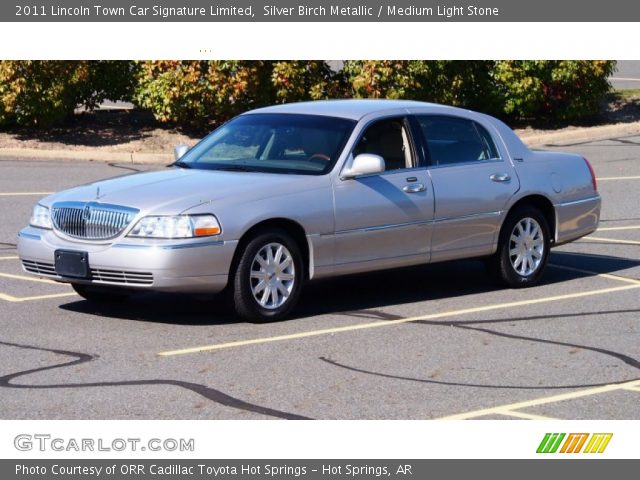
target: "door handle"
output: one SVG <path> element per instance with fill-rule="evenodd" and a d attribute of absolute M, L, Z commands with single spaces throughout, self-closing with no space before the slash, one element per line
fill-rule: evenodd
<path fill-rule="evenodd" d="M 406 185 L 401 189 L 406 193 L 417 193 L 422 192 L 426 190 L 426 186 L 424 184 L 420 183 L 416 183 L 412 184 Z"/>
<path fill-rule="evenodd" d="M 509 182 L 511 179 L 510 175 L 509 175 L 505 173 L 495 173 L 490 176 L 491 180 L 495 182 Z"/>

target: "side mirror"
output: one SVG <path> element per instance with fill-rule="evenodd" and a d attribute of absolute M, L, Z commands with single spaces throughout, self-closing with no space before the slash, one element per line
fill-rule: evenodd
<path fill-rule="evenodd" d="M 385 163 L 384 158 L 378 155 L 364 153 L 356 156 L 347 167 L 343 170 L 341 178 L 346 179 L 354 178 L 360 176 L 381 173 L 385 171 Z"/>
<path fill-rule="evenodd" d="M 176 161 L 180 159 L 181 157 L 185 155 L 190 148 L 188 145 L 184 144 L 179 144 L 175 146 L 174 151 L 174 157 Z"/>

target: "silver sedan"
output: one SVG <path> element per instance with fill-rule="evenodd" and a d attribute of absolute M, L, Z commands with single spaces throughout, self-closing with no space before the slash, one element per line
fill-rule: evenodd
<path fill-rule="evenodd" d="M 88 301 L 107 301 L 125 297 L 135 291 L 227 292 L 239 316 L 254 321 L 278 320 L 291 313 L 307 280 L 463 258 L 485 258 L 491 273 L 505 285 L 516 288 L 534 285 L 541 279 L 551 247 L 579 238 L 597 229 L 601 202 L 594 173 L 587 160 L 577 155 L 529 150 L 507 125 L 487 115 L 446 106 L 408 101 L 364 100 L 337 100 L 280 105 L 247 112 L 222 125 L 192 148 L 176 148 L 176 161 L 169 169 L 106 180 L 60 192 L 42 199 L 34 208 L 29 225 L 19 232 L 18 248 L 24 271 L 68 283 Z"/>

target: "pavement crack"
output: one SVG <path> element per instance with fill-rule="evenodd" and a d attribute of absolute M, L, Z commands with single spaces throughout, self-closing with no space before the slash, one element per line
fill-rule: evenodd
<path fill-rule="evenodd" d="M 420 320 L 411 323 L 442 327 L 452 327 L 484 333 L 514 340 L 527 341 L 572 348 L 579 350 L 586 350 L 612 357 L 640 371 L 640 361 L 626 354 L 603 348 L 535 337 L 512 334 L 475 326 L 473 325 L 484 324 L 511 323 L 516 322 L 540 320 L 554 318 L 579 317 L 617 313 L 637 313 L 638 309 L 629 310 L 621 310 L 555 315 L 543 315 L 527 317 L 490 320 L 478 320 L 443 322 Z M 390 374 L 347 365 L 325 357 L 319 357 L 320 360 L 331 365 L 355 372 L 391 379 L 439 385 L 481 388 L 506 389 L 537 390 L 571 389 L 597 387 L 627 383 L 629 379 L 612 382 L 567 385 L 538 385 L 534 386 L 520 385 L 481 384 L 477 383 L 452 382 Z"/>
<path fill-rule="evenodd" d="M 608 385 L 625 383 L 631 380 L 624 380 L 616 382 L 593 383 L 589 384 L 563 385 L 553 385 L 533 386 L 513 385 L 483 384 L 440 381 L 431 379 L 403 376 L 374 371 L 347 365 L 325 357 L 319 357 L 320 360 L 331 365 L 351 371 L 359 373 L 397 380 L 446 386 L 499 389 L 524 390 L 551 390 L 570 389 L 599 387 Z"/>
<path fill-rule="evenodd" d="M 18 348 L 52 353 L 65 356 L 74 357 L 76 359 L 67 362 L 11 373 L 0 377 L 0 388 L 27 389 L 62 389 L 129 386 L 167 385 L 184 388 L 218 404 L 236 409 L 282 419 L 295 420 L 310 419 L 310 418 L 250 403 L 231 396 L 219 390 L 200 384 L 178 380 L 166 379 L 132 380 L 128 381 L 104 382 L 71 383 L 36 385 L 19 384 L 11 383 L 14 379 L 32 374 L 61 368 L 65 368 L 89 362 L 98 358 L 98 356 L 89 354 L 64 350 L 45 348 L 8 342 L 0 341 L 0 345 Z"/>
<path fill-rule="evenodd" d="M 553 340 L 549 340 L 536 337 L 531 337 L 506 333 L 488 329 L 468 326 L 459 326 L 458 328 L 475 331 L 510 339 L 520 340 L 559 346 L 569 347 L 578 349 L 591 351 L 613 357 L 634 368 L 640 370 L 640 362 L 634 358 L 622 353 L 602 348 L 585 345 L 575 344 Z"/>
<path fill-rule="evenodd" d="M 369 319 L 390 320 L 399 320 L 404 318 L 400 315 L 393 314 L 379 310 L 367 309 L 369 310 L 359 310 L 342 312 L 342 314 L 349 317 L 353 317 Z"/>

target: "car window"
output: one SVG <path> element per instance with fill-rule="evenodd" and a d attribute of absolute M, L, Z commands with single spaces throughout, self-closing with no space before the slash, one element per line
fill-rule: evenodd
<path fill-rule="evenodd" d="M 385 160 L 385 171 L 408 168 L 412 168 L 414 163 L 408 134 L 402 119 L 395 118 L 382 120 L 374 123 L 367 128 L 353 151 L 354 157 L 362 153 L 367 153 L 379 155 Z"/>
<path fill-rule="evenodd" d="M 438 165 L 445 165 L 477 161 L 491 160 L 500 158 L 494 142 L 490 135 L 484 127 L 476 122 L 459 117 L 434 115 L 432 116 L 419 116 L 418 121 L 423 132 L 432 163 Z"/>
<path fill-rule="evenodd" d="M 321 174 L 329 171 L 339 156 L 355 124 L 352 120 L 320 116 L 289 114 L 251 114 L 241 116 L 220 127 L 185 155 L 180 161 L 192 168 L 236 170 L 247 170 L 280 173 Z"/>

